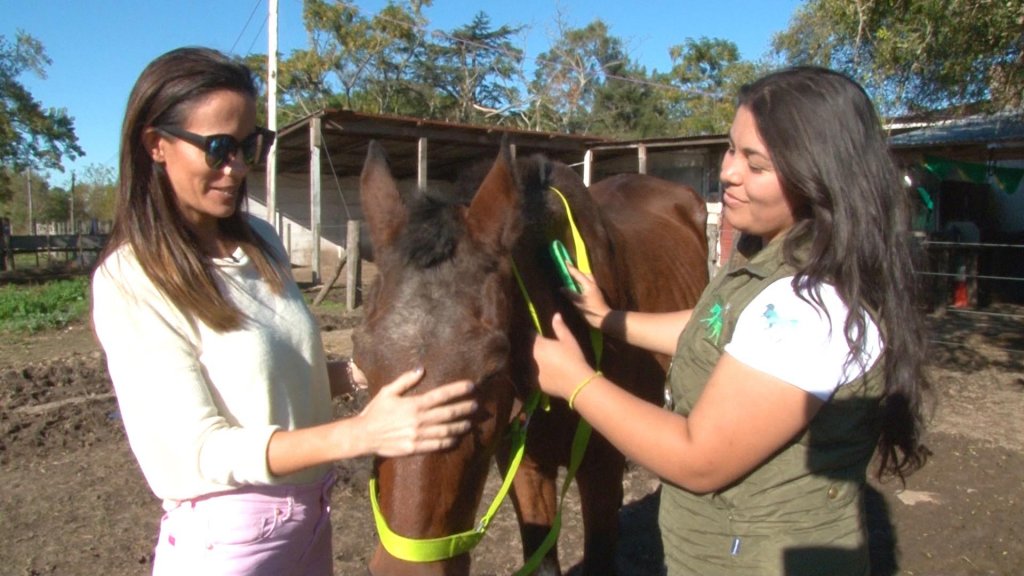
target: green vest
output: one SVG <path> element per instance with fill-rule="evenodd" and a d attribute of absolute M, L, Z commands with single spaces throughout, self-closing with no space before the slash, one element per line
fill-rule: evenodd
<path fill-rule="evenodd" d="M 867 468 L 878 440 L 878 408 L 883 387 L 882 358 L 865 375 L 838 388 L 832 398 L 822 406 L 806 430 L 767 462 L 725 489 L 701 496 L 665 482 L 662 487 L 659 520 L 668 574 L 730 575 L 813 574 L 866 576 L 869 572 L 868 545 L 863 503 Z M 732 335 L 741 312 L 760 292 L 776 280 L 796 274 L 794 268 L 784 262 L 781 236 L 748 259 L 735 252 L 727 269 L 721 270 L 700 298 L 689 323 L 680 336 L 667 380 L 677 412 L 686 416 L 696 402 Z"/>

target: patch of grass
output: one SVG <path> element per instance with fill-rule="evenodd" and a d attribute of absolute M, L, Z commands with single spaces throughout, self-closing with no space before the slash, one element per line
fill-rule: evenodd
<path fill-rule="evenodd" d="M 343 315 L 347 312 L 347 309 L 344 301 L 334 300 L 327 298 L 322 301 L 314 307 L 312 303 L 316 295 L 317 294 L 312 294 L 306 296 L 306 301 L 312 310 L 322 313 L 327 313 Z"/>
<path fill-rule="evenodd" d="M 48 329 L 60 329 L 88 314 L 89 304 L 88 292 L 89 288 L 88 278 L 53 281 L 35 285 L 10 285 L 0 286 L 0 331 L 9 332 L 36 332 Z"/>

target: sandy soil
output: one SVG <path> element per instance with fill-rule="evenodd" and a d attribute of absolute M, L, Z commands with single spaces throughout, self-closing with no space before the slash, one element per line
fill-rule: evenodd
<path fill-rule="evenodd" d="M 61 331 L 25 337 L 4 336 L 0 342 L 0 554 L 0 575 L 148 575 L 160 509 L 146 486 L 126 443 L 102 355 L 85 325 L 77 325 Z M 926 442 L 933 453 L 929 466 L 910 478 L 905 489 L 895 483 L 875 484 L 869 495 L 875 574 L 912 575 L 951 574 L 1024 574 L 1024 418 L 1024 321 L 1013 317 L 993 318 L 950 312 L 932 319 L 936 341 L 932 371 L 939 395 L 934 420 Z M 332 497 L 336 574 L 362 574 L 376 541 L 366 490 L 370 461 L 358 460 L 337 465 L 341 480 Z M 655 521 L 659 482 L 641 469 L 632 468 L 625 477 L 627 502 L 621 513 L 624 529 L 617 562 L 620 575 L 659 575 L 661 551 Z M 506 575 L 515 571 L 521 563 L 518 534 L 511 506 L 504 506 L 474 556 L 474 574 Z M 580 557 L 581 537 L 575 491 L 570 491 L 566 521 L 560 543 L 562 566 L 571 574 Z M 321 317 L 325 345 L 330 355 L 345 355 L 351 350 L 350 329 L 358 319 L 358 315 L 342 318 Z M 361 398 L 336 403 L 339 416 L 358 410 Z M 489 494 L 497 488 L 497 477 L 492 473 Z"/>

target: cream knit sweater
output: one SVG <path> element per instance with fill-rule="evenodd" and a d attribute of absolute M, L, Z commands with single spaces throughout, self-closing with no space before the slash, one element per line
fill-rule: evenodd
<path fill-rule="evenodd" d="M 289 279 L 283 295 L 275 295 L 240 248 L 230 259 L 214 260 L 223 292 L 248 318 L 242 329 L 220 334 L 176 308 L 143 272 L 131 249 L 126 246 L 109 256 L 97 269 L 92 284 L 94 327 L 104 350 L 130 445 L 153 492 L 169 507 L 176 502 L 249 484 L 309 483 L 318 481 L 328 469 L 325 465 L 280 478 L 270 474 L 266 458 L 268 441 L 274 430 L 301 428 L 325 423 L 333 416 L 324 352 L 318 328 L 295 283 Z M 266 222 L 250 217 L 252 228 L 284 254 L 280 240 Z"/>

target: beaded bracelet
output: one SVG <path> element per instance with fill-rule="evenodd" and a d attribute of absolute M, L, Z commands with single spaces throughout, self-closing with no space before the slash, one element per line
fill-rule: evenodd
<path fill-rule="evenodd" d="M 574 409 L 574 402 L 579 393 L 596 377 L 602 376 L 602 371 L 597 370 L 577 385 L 568 399 L 568 405 L 570 409 Z"/>

